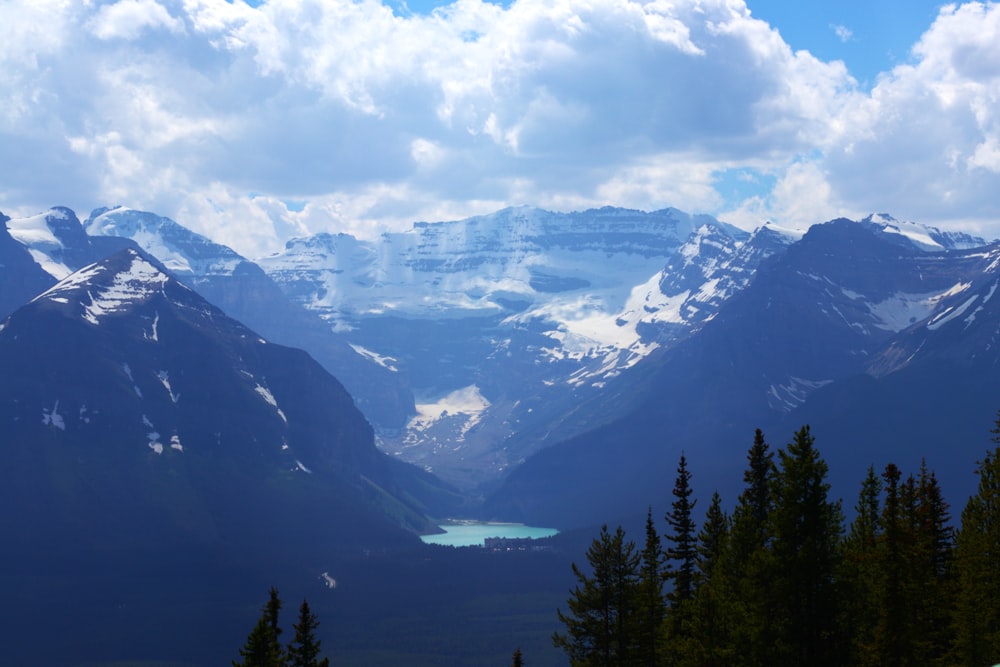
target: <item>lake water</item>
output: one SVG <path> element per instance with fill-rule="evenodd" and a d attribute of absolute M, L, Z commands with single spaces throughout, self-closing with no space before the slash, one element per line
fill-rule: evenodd
<path fill-rule="evenodd" d="M 521 538 L 531 538 L 535 539 L 554 536 L 558 533 L 556 529 L 527 526 L 522 524 L 462 521 L 442 524 L 438 526 L 446 532 L 442 534 L 420 536 L 424 543 L 451 546 L 483 546 L 487 537 Z"/>

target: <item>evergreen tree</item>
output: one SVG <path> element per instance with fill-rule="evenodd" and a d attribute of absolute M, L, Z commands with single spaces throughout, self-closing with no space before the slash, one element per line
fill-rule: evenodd
<path fill-rule="evenodd" d="M 319 623 L 316 616 L 312 613 L 307 601 L 303 600 L 299 610 L 298 622 L 293 626 L 295 634 L 287 649 L 288 667 L 329 667 L 329 658 L 320 659 L 321 643 L 316 637 L 315 633 Z"/>
<path fill-rule="evenodd" d="M 282 631 L 279 624 L 279 617 L 282 604 L 277 589 L 272 586 L 269 592 L 269 599 L 265 606 L 264 611 L 271 629 L 276 640 L 280 639 Z"/>
<path fill-rule="evenodd" d="M 671 512 L 665 516 L 670 530 L 666 536 L 669 545 L 666 550 L 666 556 L 668 560 L 667 576 L 674 584 L 667 596 L 674 618 L 678 619 L 681 606 L 693 598 L 694 575 L 698 557 L 696 528 L 692 515 L 696 502 L 692 499 L 691 474 L 688 470 L 685 456 L 682 452 L 679 461 L 673 493 L 674 499 Z"/>
<path fill-rule="evenodd" d="M 695 664 L 707 667 L 732 664 L 732 655 L 726 609 L 726 597 L 724 583 L 716 574 L 720 568 L 728 539 L 729 522 L 721 506 L 721 496 L 715 491 L 698 538 L 698 567 L 695 578 L 695 589 L 692 616 L 692 632 L 696 651 Z"/>
<path fill-rule="evenodd" d="M 879 477 L 875 474 L 873 466 L 869 466 L 866 477 L 863 483 L 855 509 L 856 515 L 850 527 L 846 543 L 852 546 L 851 553 L 860 554 L 873 554 L 881 531 L 880 510 L 879 497 L 882 491 L 882 485 Z"/>
<path fill-rule="evenodd" d="M 564 615 L 561 610 L 557 611 L 559 621 L 566 626 L 566 633 L 554 633 L 553 644 L 566 653 L 573 667 L 583 666 L 622 667 L 635 665 L 635 631 L 639 581 L 639 555 L 633 542 L 625 540 L 625 535 L 620 525 L 612 536 L 605 525 L 586 553 L 592 574 L 588 577 L 575 563 L 571 566 L 578 582 L 567 603 L 570 614 Z"/>
<path fill-rule="evenodd" d="M 988 452 L 984 459 L 978 463 L 977 472 L 979 479 L 977 493 L 969 499 L 961 515 L 961 525 L 957 535 L 955 553 L 955 563 L 957 570 L 957 598 L 953 625 L 955 634 L 955 639 L 952 663 L 974 666 L 994 664 L 1000 660 L 1000 543 L 1000 445 Z M 1000 444 L 1000 416 L 998 416 L 993 441 Z"/>
<path fill-rule="evenodd" d="M 694 594 L 695 575 L 698 559 L 696 528 L 692 513 L 696 503 L 691 497 L 693 492 L 690 484 L 691 474 L 687 467 L 686 457 L 682 454 L 679 461 L 673 494 L 674 498 L 671 511 L 665 516 L 670 531 L 666 534 L 667 546 L 665 553 L 668 562 L 664 576 L 672 582 L 672 587 L 666 595 L 668 606 L 665 625 L 665 656 L 668 664 L 684 664 L 684 657 L 695 653 L 691 628 L 691 617 Z"/>
<path fill-rule="evenodd" d="M 233 667 L 284 667 L 281 656 L 280 647 L 277 642 L 267 616 L 262 615 L 248 637 L 246 644 L 239 651 L 241 661 L 232 661 Z"/>
<path fill-rule="evenodd" d="M 922 462 L 918 480 L 916 509 L 913 574 L 915 579 L 914 602 L 917 645 L 915 655 L 916 663 L 923 665 L 943 663 L 953 640 L 950 619 L 955 600 L 954 561 L 954 531 L 950 524 L 949 505 L 944 499 L 935 474 L 927 469 L 926 462 Z"/>
<path fill-rule="evenodd" d="M 278 638 L 281 631 L 278 623 L 281 603 L 277 590 L 272 587 L 268 601 L 262 610 L 262 614 L 254 628 L 251 632 L 244 647 L 239 650 L 241 661 L 232 661 L 233 667 L 286 667 L 285 657 Z"/>
<path fill-rule="evenodd" d="M 699 586 L 711 581 L 713 572 L 720 561 L 728 535 L 728 520 L 721 506 L 721 495 L 716 491 L 713 495 L 701 530 L 698 536 L 698 567 L 696 577 L 696 585 Z"/>
<path fill-rule="evenodd" d="M 827 465 L 816 448 L 808 426 L 803 426 L 795 435 L 792 442 L 779 453 L 780 465 L 773 486 L 774 507 L 770 522 L 774 571 L 773 587 L 777 603 L 773 620 L 777 633 L 775 665 L 805 665 L 818 666 L 840 664 L 841 658 L 836 641 L 835 623 L 838 618 L 837 572 L 840 568 L 840 541 L 843 530 L 843 519 L 840 503 L 828 500 Z"/>
<path fill-rule="evenodd" d="M 521 649 L 518 647 L 514 652 L 512 658 L 512 667 L 523 667 L 524 664 Z"/>
<path fill-rule="evenodd" d="M 848 663 L 860 667 L 879 665 L 874 636 L 874 629 L 878 622 L 878 598 L 882 574 L 879 547 L 881 538 L 880 497 L 882 486 L 873 466 L 869 466 L 855 509 L 856 515 L 845 541 L 845 552 L 842 578 L 845 583 L 846 597 L 841 624 L 850 651 Z"/>
<path fill-rule="evenodd" d="M 885 501 L 881 520 L 884 530 L 881 542 L 880 564 L 881 582 L 878 599 L 878 620 L 875 629 L 876 654 L 880 665 L 896 665 L 909 664 L 912 658 L 909 651 L 911 642 L 907 634 L 910 629 L 907 623 L 906 613 L 909 600 L 904 590 L 904 583 L 908 575 L 906 561 L 909 536 L 907 529 L 907 514 L 904 510 L 909 503 L 908 495 L 900 484 L 901 472 L 895 464 L 889 463 L 882 475 L 885 484 Z"/>
<path fill-rule="evenodd" d="M 951 570 L 952 535 L 949 526 L 948 506 L 943 499 L 934 474 L 922 463 L 919 478 L 909 477 L 901 483 L 902 474 L 895 465 L 889 463 L 884 474 L 886 499 L 881 518 L 884 529 L 879 541 L 880 586 L 876 596 L 878 612 L 874 635 L 876 656 L 880 665 L 933 665 L 943 662 L 951 642 L 949 618 L 953 604 L 953 588 Z"/>
<path fill-rule="evenodd" d="M 772 495 L 771 488 L 774 471 L 773 456 L 761 430 L 756 428 L 753 443 L 747 455 L 748 466 L 744 473 L 745 487 L 738 500 L 740 511 L 746 518 L 746 527 L 748 531 L 749 552 L 764 544 L 766 540 L 766 526 L 772 507 Z"/>
<path fill-rule="evenodd" d="M 714 578 L 717 596 L 726 602 L 721 608 L 726 617 L 730 633 L 728 652 L 737 654 L 742 664 L 758 667 L 771 667 L 777 636 L 773 620 L 775 613 L 775 597 L 772 585 L 778 567 L 770 550 L 770 522 L 773 509 L 773 488 L 776 472 L 773 456 L 761 430 L 757 429 L 747 456 L 748 465 L 744 473 L 744 488 L 739 497 L 732 517 L 730 533 L 718 572 Z"/>
<path fill-rule="evenodd" d="M 645 545 L 640 558 L 639 593 L 637 627 L 637 664 L 650 667 L 654 667 L 660 663 L 659 643 L 666 610 L 663 596 L 664 558 L 660 537 L 656 530 L 650 506 L 647 512 Z"/>

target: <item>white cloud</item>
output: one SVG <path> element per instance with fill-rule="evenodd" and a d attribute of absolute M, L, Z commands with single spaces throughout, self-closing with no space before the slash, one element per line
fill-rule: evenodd
<path fill-rule="evenodd" d="M 275 250 L 288 235 L 340 229 L 365 234 L 411 222 L 486 213 L 506 205 L 527 204 L 566 209 L 607 204 L 729 213 L 747 224 L 757 217 L 823 220 L 846 211 L 887 210 L 902 217 L 928 221 L 1000 219 L 996 190 L 1000 160 L 998 7 L 976 4 L 947 7 L 915 47 L 913 63 L 884 74 L 869 94 L 859 90 L 842 62 L 823 62 L 805 51 L 793 52 L 772 27 L 750 15 L 742 1 L 519 0 L 506 8 L 478 0 L 458 0 L 427 15 L 400 16 L 376 0 L 272 0 L 257 7 L 224 0 L 124 0 L 112 3 L 6 1 L 0 4 L 0 23 L 15 27 L 0 48 L 0 151 L 21 157 L 2 168 L 0 202 L 41 208 L 59 202 L 83 209 L 116 202 L 157 211 L 255 256 Z M 772 188 L 735 203 L 718 191 L 717 173 L 743 167 L 771 175 Z"/>
<path fill-rule="evenodd" d="M 844 25 L 831 24 L 830 27 L 836 35 L 840 41 L 845 43 L 851 40 L 854 32 Z"/>
<path fill-rule="evenodd" d="M 103 40 L 114 39 L 135 40 L 148 29 L 164 28 L 172 32 L 182 32 L 184 28 L 182 22 L 171 16 L 165 8 L 155 0 L 120 0 L 114 4 L 102 6 L 86 25 L 96 37 Z"/>
<path fill-rule="evenodd" d="M 979 227 L 1000 222 L 1000 202 L 994 194 L 1000 190 L 1000 170 L 997 155 L 1000 127 L 1000 4 L 947 5 L 913 49 L 914 62 L 885 73 L 863 103 L 842 113 L 844 130 L 827 148 L 824 161 L 829 183 L 840 198 L 863 210 L 890 210 L 898 217 L 945 224 L 952 220 L 978 220 Z"/>

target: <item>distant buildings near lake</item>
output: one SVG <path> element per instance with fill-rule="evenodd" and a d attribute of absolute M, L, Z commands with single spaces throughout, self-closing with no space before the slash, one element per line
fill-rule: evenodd
<path fill-rule="evenodd" d="M 535 552 L 552 551 L 552 546 L 545 544 L 537 544 L 536 540 L 532 538 L 506 537 L 488 537 L 484 539 L 484 548 L 489 551 L 498 552 L 530 551 Z"/>

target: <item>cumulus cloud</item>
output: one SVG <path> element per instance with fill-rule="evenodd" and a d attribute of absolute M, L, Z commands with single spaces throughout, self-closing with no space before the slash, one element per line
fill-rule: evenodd
<path fill-rule="evenodd" d="M 913 49 L 914 62 L 886 72 L 859 106 L 843 113 L 844 130 L 822 156 L 829 184 L 840 198 L 862 209 L 875 210 L 891 205 L 896 216 L 943 223 L 953 220 L 976 221 L 981 227 L 1000 221 L 1000 202 L 994 194 L 1000 190 L 997 150 L 1000 131 L 1000 4 L 947 5 Z"/>
<path fill-rule="evenodd" d="M 120 0 L 113 4 L 104 6 L 87 22 L 87 26 L 98 39 L 120 39 L 135 40 L 148 30 L 165 29 L 175 33 L 183 31 L 183 23 L 170 15 L 166 8 L 154 0 Z"/>
<path fill-rule="evenodd" d="M 914 48 L 912 62 L 884 74 L 870 93 L 861 92 L 842 62 L 824 62 L 805 51 L 793 52 L 770 25 L 753 17 L 741 0 L 590 0 L 518 0 L 506 8 L 479 0 L 458 0 L 427 15 L 401 15 L 376 0 L 270 0 L 256 6 L 223 0 L 130 0 L 84 3 L 10 1 L 0 4 L 0 22 L 13 28 L 0 48 L 0 142 L 7 160 L 0 184 L 0 205 L 6 209 L 64 203 L 81 209 L 115 203 L 156 210 L 255 257 L 277 249 L 288 236 L 332 229 L 367 235 L 413 222 L 484 213 L 506 205 L 533 204 L 562 210 L 609 204 L 649 209 L 672 206 L 696 212 L 728 213 L 748 227 L 771 217 L 819 221 L 845 211 L 886 210 L 916 219 L 981 221 L 996 214 L 1000 147 L 996 110 L 1000 10 L 992 5 L 972 4 L 946 7 Z M 720 174 L 738 168 L 767 176 L 768 189 L 736 202 L 718 189 Z"/>

